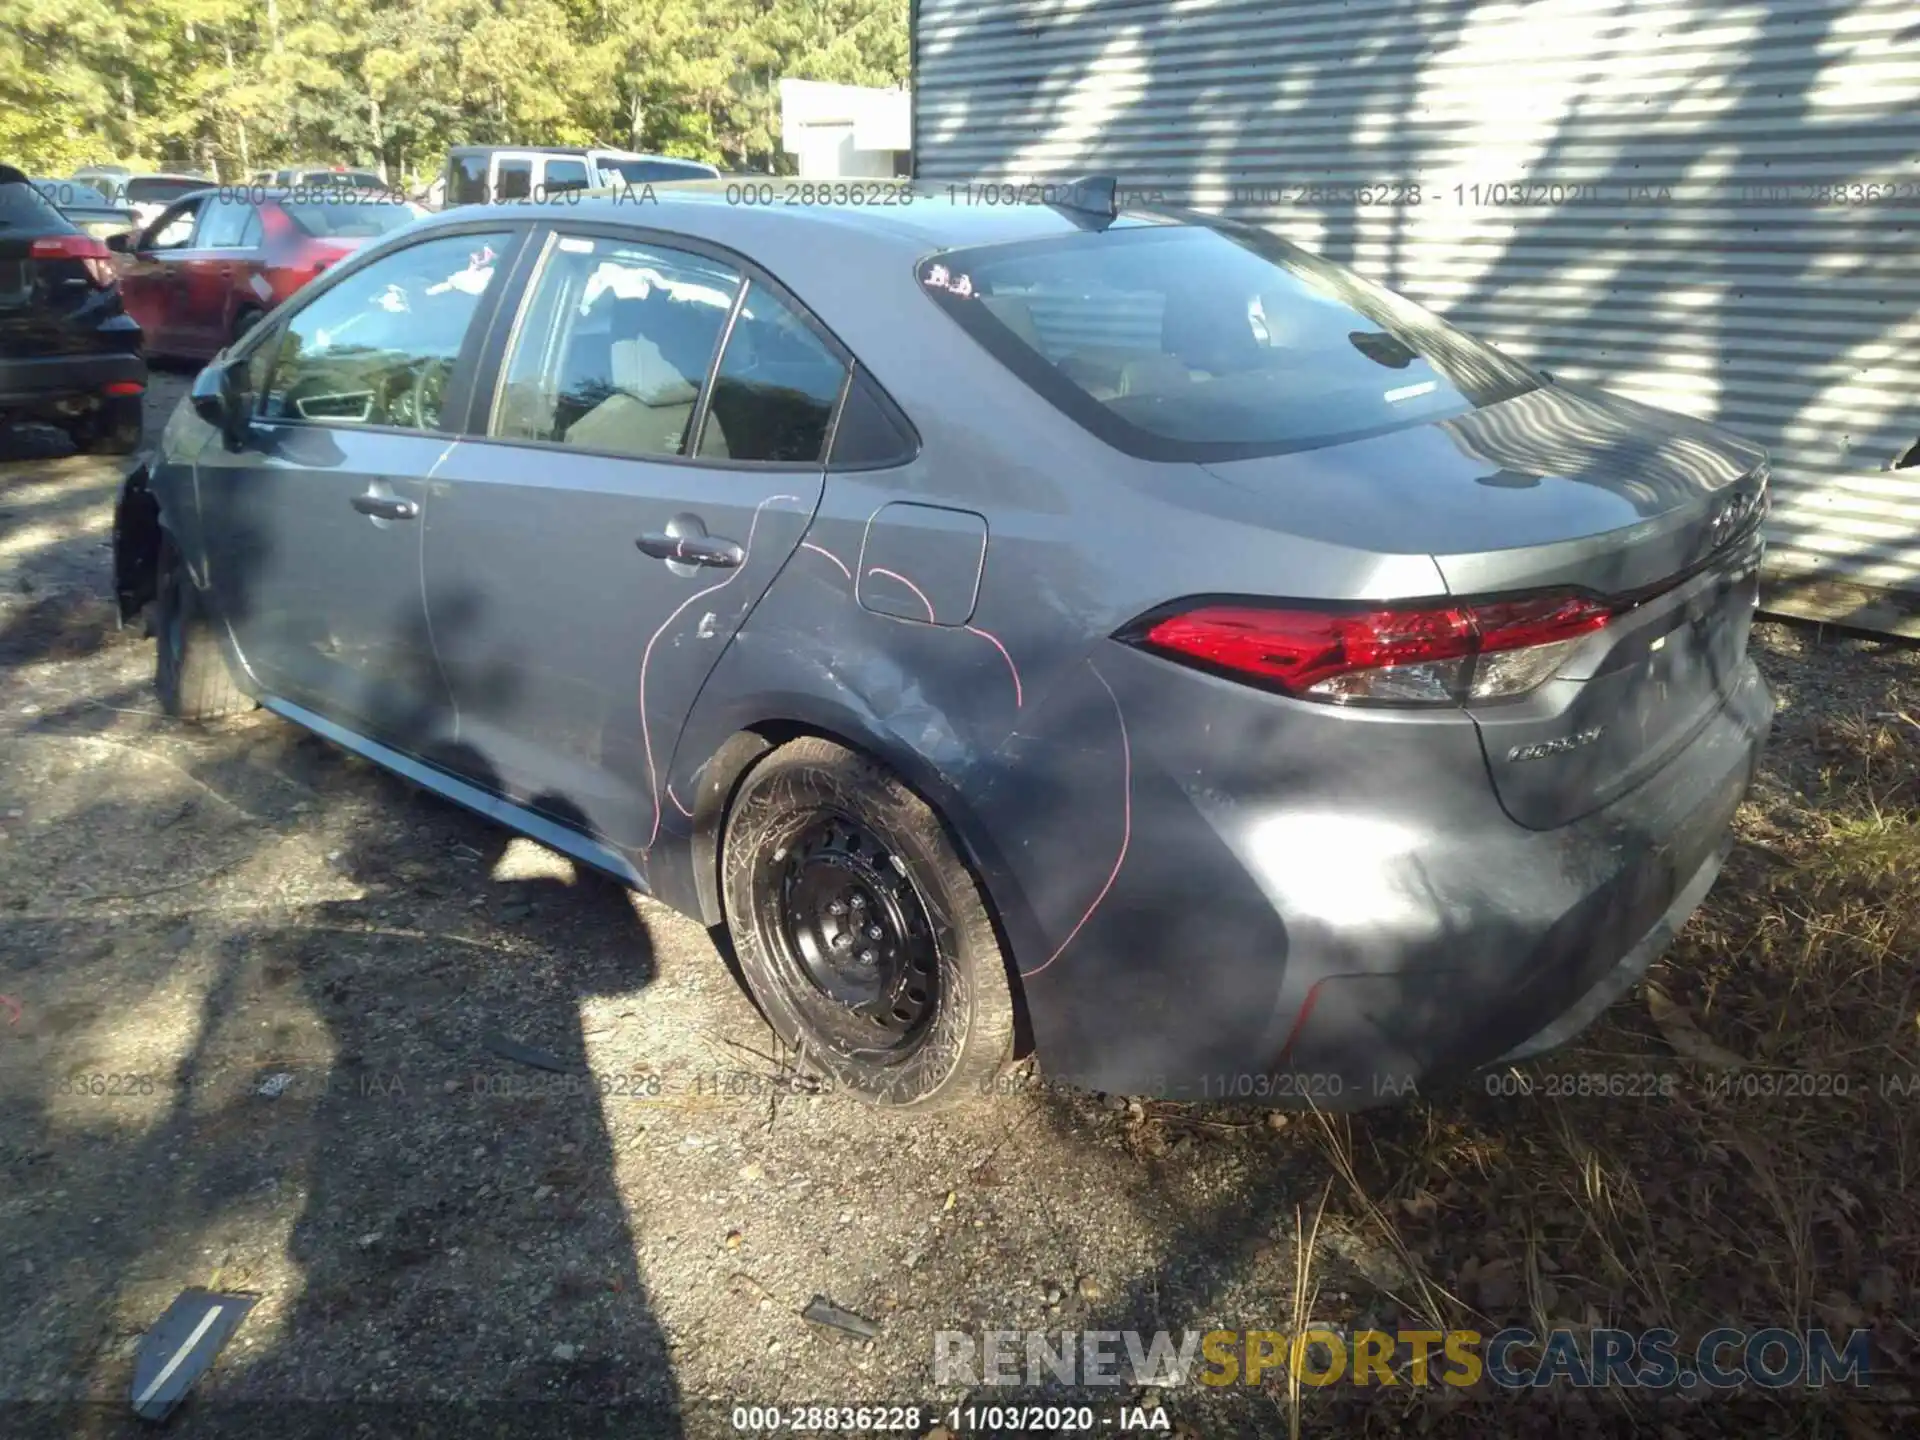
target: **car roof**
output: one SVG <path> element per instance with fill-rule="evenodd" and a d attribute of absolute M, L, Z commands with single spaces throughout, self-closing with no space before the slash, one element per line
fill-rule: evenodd
<path fill-rule="evenodd" d="M 655 182 L 618 191 L 568 192 L 568 200 L 533 204 L 509 202 L 463 205 L 440 212 L 422 223 L 435 227 L 489 218 L 619 224 L 679 231 L 725 244 L 750 229 L 757 245 L 852 229 L 879 240 L 896 240 L 901 250 L 917 256 L 930 251 L 1067 236 L 1090 228 L 1086 214 L 1040 204 L 984 204 L 970 197 L 966 187 L 880 180 L 821 182 L 789 179 L 756 181 L 722 180 Z M 846 186 L 846 198 L 822 203 L 741 204 L 741 185 L 809 186 L 832 193 L 832 186 Z M 1126 209 L 1112 224 L 1115 229 L 1183 222 L 1185 217 L 1155 209 Z M 890 189 L 905 201 L 895 205 L 873 203 L 876 186 Z"/>

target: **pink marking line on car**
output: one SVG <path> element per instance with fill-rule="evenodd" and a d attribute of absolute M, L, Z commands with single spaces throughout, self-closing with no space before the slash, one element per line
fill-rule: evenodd
<path fill-rule="evenodd" d="M 1123 765 L 1123 821 L 1121 841 L 1116 859 L 1107 880 L 1079 920 L 1049 958 L 1033 970 L 1020 972 L 1023 978 L 1030 978 L 1043 972 L 1065 951 L 1110 892 L 1124 864 L 1131 837 L 1131 768 L 1130 743 L 1124 717 L 1116 695 L 1092 662 L 1088 661 L 1088 666 L 1107 693 L 1112 702 L 1119 728 Z"/>
<path fill-rule="evenodd" d="M 852 577 L 850 569 L 835 554 L 821 546 L 810 541 L 802 541 L 801 548 L 812 551 L 825 557 L 838 567 L 845 578 L 851 583 Z"/>
<path fill-rule="evenodd" d="M 638 701 L 653 814 L 649 840 L 640 848 L 643 855 L 650 850 L 658 837 L 660 825 L 660 787 L 652 748 L 646 701 L 647 676 L 655 644 L 668 627 L 695 602 L 726 587 L 743 572 L 751 556 L 754 538 L 762 511 L 770 504 L 780 500 L 801 504 L 800 497 L 789 494 L 779 494 L 765 498 L 755 507 L 744 548 L 746 553 L 741 565 L 730 572 L 726 579 L 696 592 L 675 608 L 650 637 L 644 650 L 640 669 Z"/>
<path fill-rule="evenodd" d="M 929 599 L 919 587 L 906 577 L 888 569 L 872 566 L 867 572 L 869 576 L 879 575 L 897 581 L 915 594 L 925 609 L 928 623 L 935 623 L 935 610 Z"/>
<path fill-rule="evenodd" d="M 1013 681 L 1016 709 L 1022 708 L 1023 704 L 1022 684 L 1017 666 L 1003 643 L 992 633 L 980 627 L 969 624 L 963 627 L 968 632 L 987 640 L 997 649 L 1006 663 Z"/>
<path fill-rule="evenodd" d="M 693 818 L 693 812 L 682 802 L 674 791 L 670 781 L 666 787 L 666 794 L 682 815 L 689 819 Z"/>

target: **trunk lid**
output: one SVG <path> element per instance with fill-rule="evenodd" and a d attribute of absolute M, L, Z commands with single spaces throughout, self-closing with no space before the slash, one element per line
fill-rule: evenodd
<path fill-rule="evenodd" d="M 1430 555 L 1452 597 L 1482 597 L 1540 590 L 1574 590 L 1618 601 L 1623 613 L 1580 642 L 1552 679 L 1518 700 L 1473 707 L 1494 789 L 1513 820 L 1532 829 L 1564 825 L 1612 801 L 1670 761 L 1747 679 L 1746 644 L 1757 596 L 1761 521 L 1767 506 L 1765 453 L 1705 423 L 1599 392 L 1554 385 L 1443 420 L 1324 450 L 1207 465 L 1222 478 L 1284 498 L 1286 530 L 1363 550 Z"/>

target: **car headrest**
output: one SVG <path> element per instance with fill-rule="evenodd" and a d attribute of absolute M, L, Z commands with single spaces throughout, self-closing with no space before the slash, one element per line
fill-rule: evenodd
<path fill-rule="evenodd" d="M 1026 301 L 1017 297 L 988 295 L 981 298 L 981 302 L 994 317 L 1032 348 L 1043 353 L 1044 348 L 1029 305 Z"/>
<path fill-rule="evenodd" d="M 691 403 L 697 395 L 697 387 L 669 362 L 651 341 L 642 336 L 612 343 L 610 350 L 611 380 L 616 390 L 633 396 L 647 406 L 656 407 Z"/>

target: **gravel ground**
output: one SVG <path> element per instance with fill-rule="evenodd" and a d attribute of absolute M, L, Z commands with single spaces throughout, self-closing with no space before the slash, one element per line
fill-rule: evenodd
<path fill-rule="evenodd" d="M 79 1433 L 118 1434 L 136 1340 L 183 1287 L 203 1285 L 258 1294 L 259 1303 L 179 1418 L 185 1434 L 260 1401 L 279 1417 L 257 1434 L 287 1434 L 297 1403 L 352 1399 L 381 1434 L 417 1408 L 423 1424 L 450 1400 L 620 1402 L 624 1435 L 730 1434 L 733 1404 L 959 1399 L 933 1382 L 932 1337 L 938 1330 L 1285 1326 L 1299 1218 L 1319 1204 L 1330 1170 L 1310 1124 L 1026 1088 L 947 1116 L 904 1122 L 804 1086 L 785 1068 L 706 930 L 261 713 L 202 733 L 156 714 L 150 642 L 116 629 L 108 599 L 108 534 L 119 465 L 69 457 L 21 432 L 7 440 L 0 489 L 0 990 L 19 1010 L 0 1025 L 0 1399 L 104 1406 L 39 1412 Z M 1913 674 L 1902 652 L 1767 627 L 1766 662 L 1800 711 Z M 1393 1251 L 1328 1216 L 1313 1261 L 1320 1293 L 1353 1314 L 1396 1285 Z M 1280 1403 L 1257 1391 L 1153 1396 L 1192 1435 L 1284 1431 Z M 816 1293 L 877 1322 L 866 1342 L 803 1322 L 798 1313 Z M 1790 826 L 1799 782 L 1780 771 L 1757 805 Z M 157 376 L 152 435 L 186 377 Z M 531 1046 L 566 1068 L 545 1070 L 502 1055 Z M 1095 1396 L 1103 1418 L 1134 1391 Z"/>

